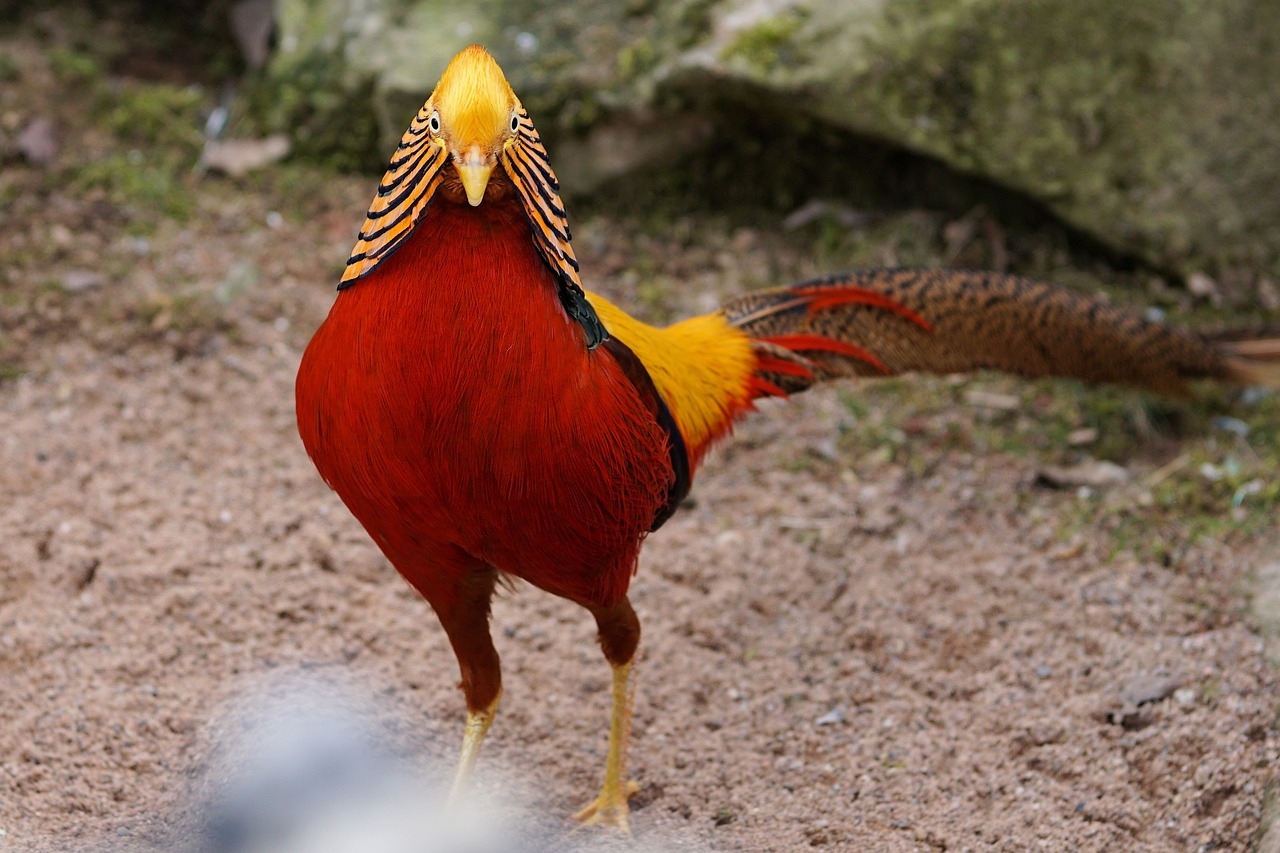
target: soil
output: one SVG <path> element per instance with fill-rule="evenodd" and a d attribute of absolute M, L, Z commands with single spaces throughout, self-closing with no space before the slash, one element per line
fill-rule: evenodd
<path fill-rule="evenodd" d="M 194 216 L 158 220 L 139 237 L 127 208 L 38 165 L 11 162 L 6 187 L 53 187 L 52 196 L 10 192 L 7 276 L 6 343 L 21 367 L 0 392 L 0 850 L 454 849 L 376 846 L 375 833 L 438 802 L 463 726 L 454 659 L 430 609 L 404 584 L 316 474 L 295 435 L 291 387 L 302 349 L 332 299 L 333 284 L 373 185 L 367 177 L 245 181 L 195 177 Z M 1190 537 L 1162 556 L 1123 547 L 1113 530 L 1072 525 L 1086 496 L 1039 487 L 1035 455 L 936 442 L 937 414 L 919 421 L 869 384 L 839 385 L 760 409 L 703 467 L 689 502 L 647 543 L 631 596 L 644 625 L 629 772 L 638 784 L 631 824 L 642 850 L 1245 850 L 1255 843 L 1276 765 L 1279 684 L 1248 614 L 1248 576 L 1273 555 L 1274 533 Z M 617 844 L 596 831 L 563 836 L 600 781 L 607 730 L 608 676 L 585 611 L 525 586 L 498 599 L 492 616 L 507 692 L 477 769 L 475 802 L 489 802 L 527 849 L 594 849 Z M 642 237 L 629 223 L 594 217 L 574 226 L 580 256 L 604 293 L 656 316 L 705 310 L 723 295 L 786 273 L 813 272 L 807 251 L 751 231 L 683 223 L 666 238 Z M 298 734 L 309 714 L 339 718 L 341 763 L 325 768 L 272 751 L 282 729 Z M 270 776 L 281 760 L 295 779 L 325 780 L 360 803 L 397 804 L 384 813 L 319 797 L 310 811 Z M 892 454 L 850 443 L 847 436 L 886 421 L 906 438 Z M 1138 478 L 1187 449 L 1169 438 L 1158 455 L 1130 462 Z M 983 429 L 984 409 L 957 403 L 946 417 Z M 933 393 L 961 399 L 969 381 L 934 380 Z M 303 841 L 294 821 L 323 828 L 326 845 Z M 414 783 L 370 798 L 407 767 Z M 302 753 L 325 754 L 326 722 Z M 304 213 L 276 214 L 275 207 L 306 195 Z M 283 720 L 274 739 L 257 740 L 264 720 Z M 248 812 L 281 816 L 270 835 Z M 656 269 L 659 297 L 635 270 Z M 63 154 L 79 137 L 62 122 Z M 441 839 L 412 824 L 418 844 Z M 348 812 L 366 823 L 332 828 Z"/>

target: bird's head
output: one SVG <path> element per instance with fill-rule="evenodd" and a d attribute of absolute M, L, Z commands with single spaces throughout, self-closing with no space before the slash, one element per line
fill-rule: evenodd
<path fill-rule="evenodd" d="M 538 132 L 494 59 L 479 45 L 472 45 L 452 59 L 433 92 L 405 132 L 373 199 L 338 288 L 347 288 L 374 270 L 401 245 L 427 213 L 436 195 L 459 205 L 464 198 L 472 207 L 504 197 L 514 197 L 524 213 L 535 247 L 559 281 L 559 296 L 569 316 L 584 327 L 588 348 L 594 348 L 608 338 L 608 333 L 585 297 L 559 185 Z"/>
<path fill-rule="evenodd" d="M 518 136 L 521 105 L 497 63 L 481 46 L 473 45 L 456 55 L 446 68 L 428 103 L 432 109 L 427 120 L 428 130 L 448 154 L 467 201 L 477 207 L 484 200 L 492 173 L 505 146 Z M 443 188 L 447 194 L 455 194 L 458 188 L 455 183 L 450 193 L 450 182 L 446 174 Z"/>

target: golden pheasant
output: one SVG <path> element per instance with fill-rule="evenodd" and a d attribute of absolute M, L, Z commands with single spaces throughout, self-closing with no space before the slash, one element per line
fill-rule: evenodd
<path fill-rule="evenodd" d="M 490 600 L 498 579 L 512 576 L 580 604 L 596 618 L 603 654 L 613 669 L 612 712 L 603 790 L 578 818 L 626 829 L 629 791 L 624 768 L 630 720 L 630 670 L 641 627 L 626 595 L 643 539 L 671 516 L 708 448 L 760 397 L 789 395 L 829 376 L 990 368 L 1029 376 L 1064 375 L 1178 392 L 1190 378 L 1280 385 L 1280 342 L 1212 341 L 1043 284 L 1003 275 L 936 270 L 873 271 L 820 279 L 736 298 L 715 313 L 656 329 L 583 289 L 558 184 L 535 127 L 494 60 L 476 45 L 455 57 L 403 137 L 366 216 L 331 311 L 306 350 L 296 382 L 299 434 L 319 471 L 395 566 L 434 609 L 456 653 L 468 715 L 453 794 L 461 792 L 502 694 L 499 660 L 489 632 Z"/>

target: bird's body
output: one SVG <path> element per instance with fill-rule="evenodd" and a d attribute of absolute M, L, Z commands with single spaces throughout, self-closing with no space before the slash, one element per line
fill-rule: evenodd
<path fill-rule="evenodd" d="M 475 209 L 444 201 L 368 282 L 342 292 L 309 347 L 298 393 L 303 437 L 327 482 L 339 492 L 396 566 L 437 608 L 450 606 L 470 562 L 481 562 L 580 604 L 612 605 L 625 593 L 642 537 L 665 501 L 672 479 L 666 436 L 609 350 L 585 348 L 582 328 L 565 317 L 550 270 L 535 251 L 519 208 L 509 199 Z M 447 569 L 440 565 L 440 552 L 451 555 Z M 439 271 L 424 280 L 420 270 Z"/>
<path fill-rule="evenodd" d="M 605 656 L 614 668 L 613 714 L 604 792 L 581 816 L 626 828 L 625 770 L 631 665 L 639 640 L 639 622 L 626 597 L 644 537 L 670 516 L 705 453 L 760 396 L 784 396 L 833 376 L 994 368 L 1030 376 L 1067 375 L 1178 392 L 1188 378 L 1280 383 L 1280 346 L 1273 342 L 1217 342 L 1144 320 L 1086 297 L 1010 276 L 950 271 L 870 271 L 746 295 L 709 314 L 658 330 L 581 288 L 557 184 L 534 128 L 491 58 L 476 46 L 457 56 L 407 133 L 375 198 L 333 308 L 304 354 L 297 381 L 297 414 L 302 440 L 317 467 L 395 566 L 435 609 L 458 658 L 469 717 L 455 792 L 468 773 L 501 695 L 500 669 L 488 627 L 490 597 L 500 576 L 512 576 L 585 606 L 596 619 Z"/>

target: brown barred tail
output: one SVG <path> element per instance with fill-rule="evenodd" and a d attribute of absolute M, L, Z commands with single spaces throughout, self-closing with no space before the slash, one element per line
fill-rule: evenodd
<path fill-rule="evenodd" d="M 729 321 L 754 338 L 760 365 L 757 394 L 794 393 L 823 378 L 852 375 L 885 375 L 916 371 L 944 374 L 989 369 L 1030 377 L 1059 376 L 1142 387 L 1164 394 L 1185 394 L 1187 380 L 1205 378 L 1237 383 L 1280 387 L 1280 329 L 1208 336 L 1144 319 L 1132 311 L 1112 306 L 1099 299 L 1019 277 L 994 273 L 939 269 L 861 271 L 802 282 L 787 288 L 753 293 L 732 300 L 721 309 Z"/>

